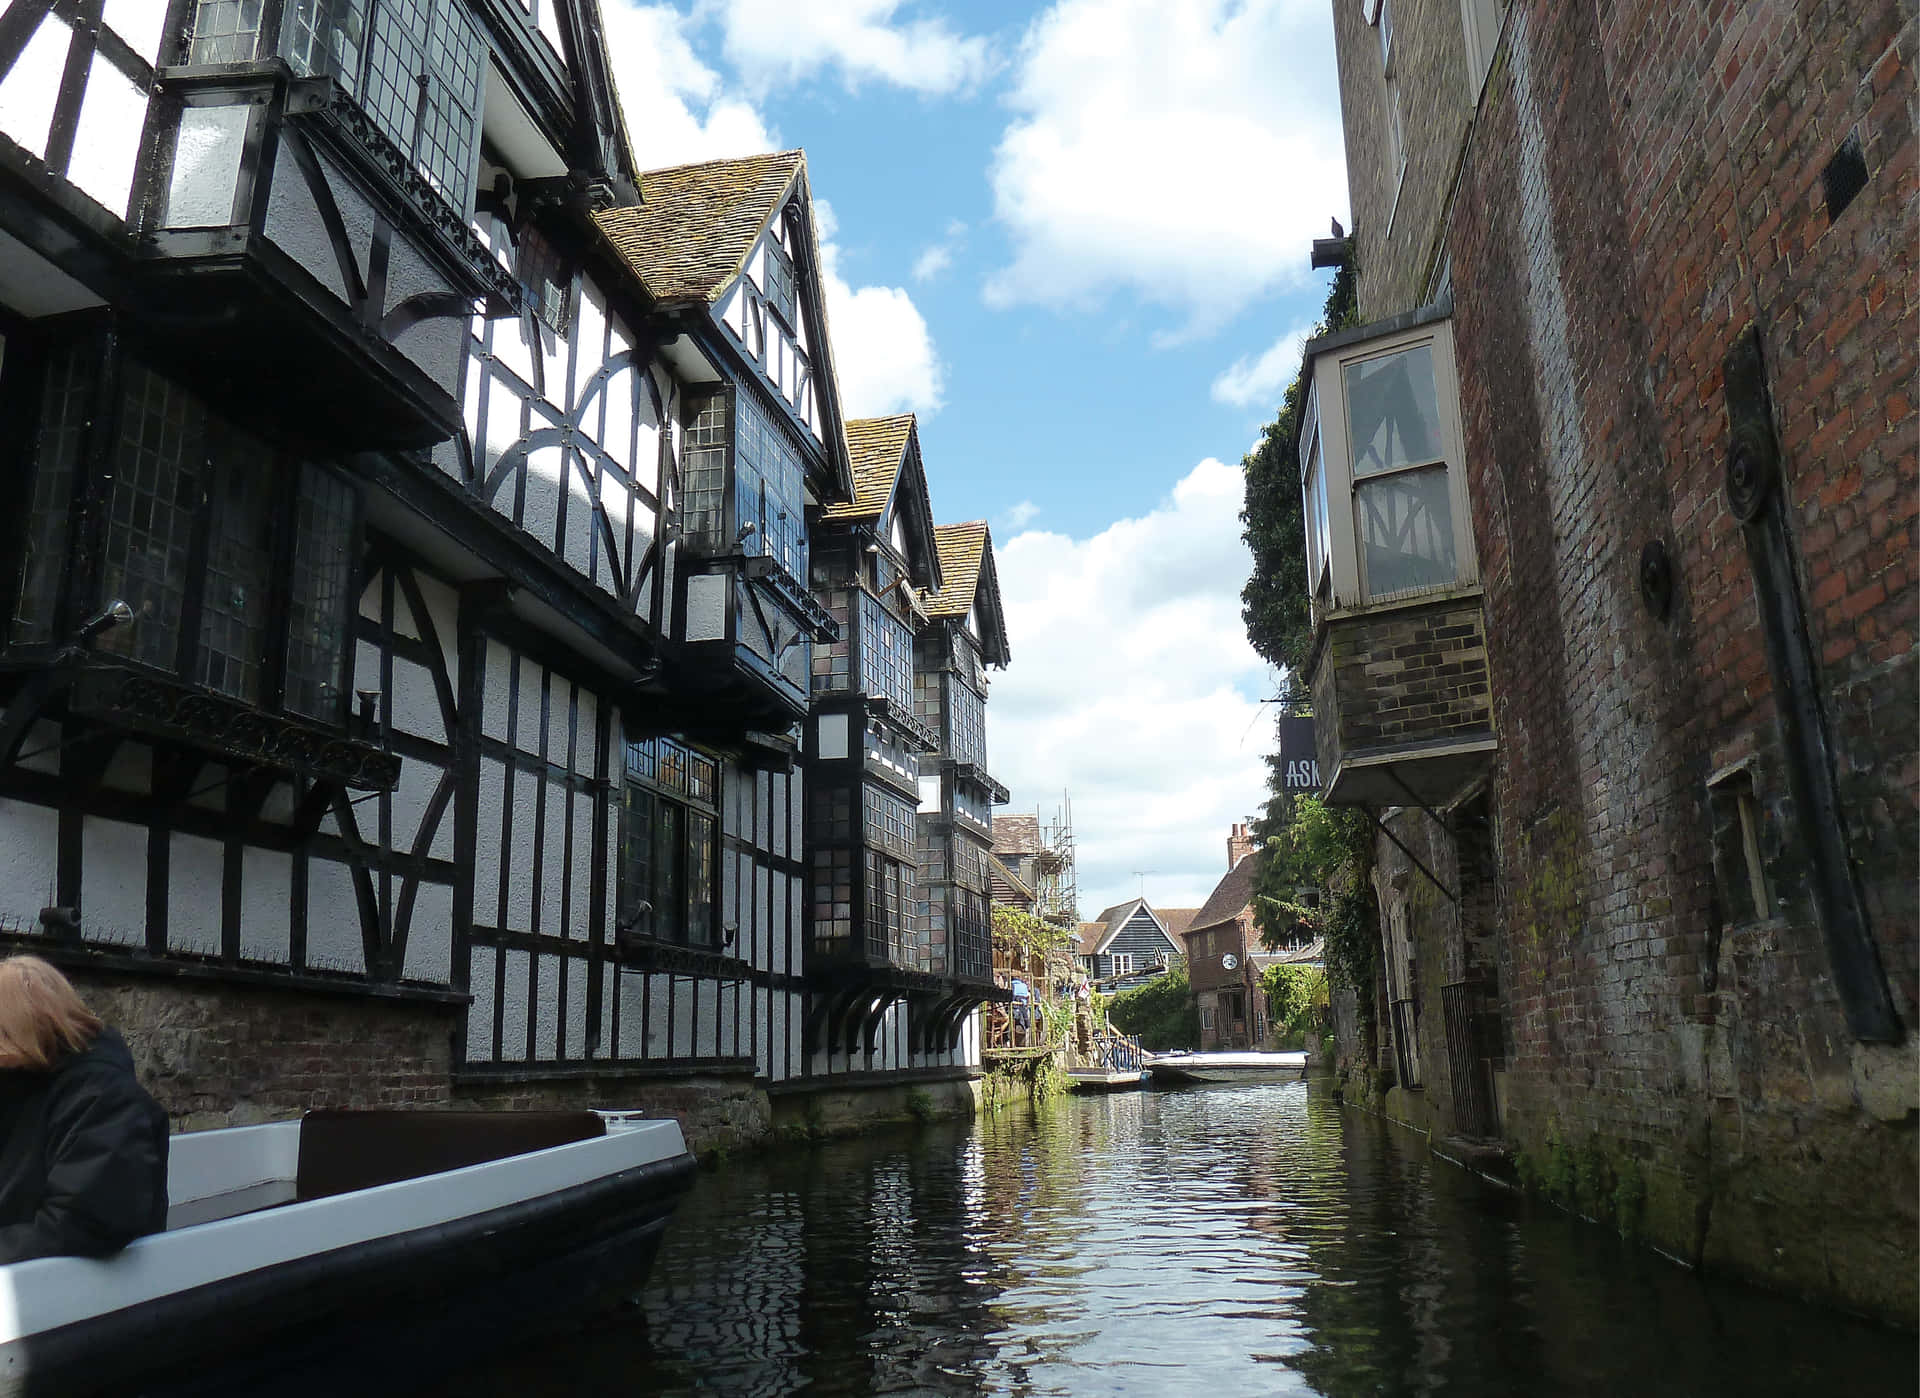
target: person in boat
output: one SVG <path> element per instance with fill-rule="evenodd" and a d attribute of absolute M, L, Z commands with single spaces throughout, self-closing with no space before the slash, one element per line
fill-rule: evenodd
<path fill-rule="evenodd" d="M 39 957 L 18 955 L 0 961 L 0 1265 L 46 1256 L 110 1254 L 141 1235 L 164 1230 L 167 1212 L 168 1118 L 138 1081 L 125 1041 L 90 1011 L 61 973 Z"/>

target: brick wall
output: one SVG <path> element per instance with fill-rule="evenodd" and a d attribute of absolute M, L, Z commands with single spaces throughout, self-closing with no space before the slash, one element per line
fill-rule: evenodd
<path fill-rule="evenodd" d="M 175 1130 L 200 1130 L 294 1118 L 313 1108 L 444 1106 L 449 1102 L 453 1036 L 461 1019 L 456 1006 L 71 972 L 71 978 L 90 1007 L 127 1039 L 140 1080 L 168 1112 Z"/>
<path fill-rule="evenodd" d="M 1484 736 L 1490 724 L 1487 652 L 1478 595 L 1339 617 L 1326 623 L 1326 636 L 1313 667 L 1312 689 L 1317 716 L 1316 741 L 1322 773 L 1335 772 L 1342 754 L 1351 757 L 1367 750 L 1422 741 Z"/>
<path fill-rule="evenodd" d="M 1445 120 L 1421 128 L 1408 173 L 1460 170 L 1459 196 L 1447 228 L 1475 536 L 1486 592 L 1488 663 L 1499 749 L 1489 798 L 1498 895 L 1487 911 L 1509 1038 L 1505 1130 L 1527 1157 L 1583 1152 L 1644 1183 L 1643 1229 L 1667 1250 L 1912 1325 L 1916 1299 L 1916 1059 L 1917 711 L 1913 567 L 1916 490 L 1913 64 L 1917 24 L 1892 3 L 1546 4 L 1515 5 L 1468 146 Z M 1786 782 L 1780 716 L 1744 538 L 1726 503 L 1724 356 L 1750 325 L 1759 327 L 1783 457 L 1790 542 L 1851 853 L 1907 1043 L 1861 1044 L 1848 1033 L 1808 886 L 1805 821 Z M 1365 120 L 1379 52 L 1350 5 L 1335 6 L 1360 245 L 1361 307 L 1370 319 L 1418 302 L 1432 258 L 1412 227 L 1368 234 L 1380 193 Z M 1708 778 L 1742 761 L 1761 815 L 1759 840 L 1774 916 L 1731 923 L 1729 890 L 1716 884 Z M 1457 5 L 1395 5 L 1404 57 L 1461 43 Z M 1851 135 L 1869 179 L 1844 212 L 1830 217 L 1821 174 Z M 1674 607 L 1662 620 L 1641 599 L 1638 559 L 1656 541 L 1674 560 Z M 1417 918 L 1423 957 L 1443 958 L 1462 920 L 1450 912 Z M 1448 850 L 1416 825 L 1417 845 L 1444 868 Z M 1430 1085 L 1446 1052 L 1422 1027 Z"/>

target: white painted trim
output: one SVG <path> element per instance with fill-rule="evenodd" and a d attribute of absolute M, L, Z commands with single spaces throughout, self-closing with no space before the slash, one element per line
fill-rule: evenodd
<path fill-rule="evenodd" d="M 678 1123 L 654 1119 L 637 1128 L 612 1130 L 608 1135 L 410 1180 L 140 1238 L 110 1259 L 47 1258 L 0 1266 L 0 1344 L 246 1273 L 291 1262 L 307 1256 L 419 1230 L 558 1192 L 635 1167 L 680 1156 L 687 1149 Z M 187 1145 L 192 1170 L 204 1168 L 196 1146 Z"/>

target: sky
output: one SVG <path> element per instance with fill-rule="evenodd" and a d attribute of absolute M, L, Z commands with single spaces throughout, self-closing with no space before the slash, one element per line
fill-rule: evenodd
<path fill-rule="evenodd" d="M 697 0 L 670 5 L 601 0 L 619 91 L 641 168 L 802 147 L 819 218 L 829 326 L 848 417 L 915 411 L 937 519 L 991 523 L 1013 663 L 995 678 L 988 708 L 989 768 L 1013 793 L 1006 811 L 1055 816 L 1070 798 L 1083 918 L 1142 893 L 1157 907 L 1198 906 L 1224 871 L 1228 828 L 1260 808 L 1277 675 L 1250 650 L 1238 611 L 1250 559 L 1240 538 L 1241 458 L 1274 414 L 1326 292 L 1326 274 L 1309 271 L 1309 242 L 1348 217 L 1329 0 L 968 0 L 964 5 L 858 0 Z"/>

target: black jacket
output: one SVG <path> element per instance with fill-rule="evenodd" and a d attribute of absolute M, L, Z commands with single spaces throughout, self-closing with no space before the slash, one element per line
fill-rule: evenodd
<path fill-rule="evenodd" d="M 107 1028 L 82 1051 L 64 1056 L 50 1071 L 0 1070 L 0 1264 L 54 1255 L 98 1256 L 114 1252 L 136 1237 L 165 1229 L 167 1210 L 168 1121 L 165 1113 L 137 1081 L 129 1052 L 118 1034 Z"/>

